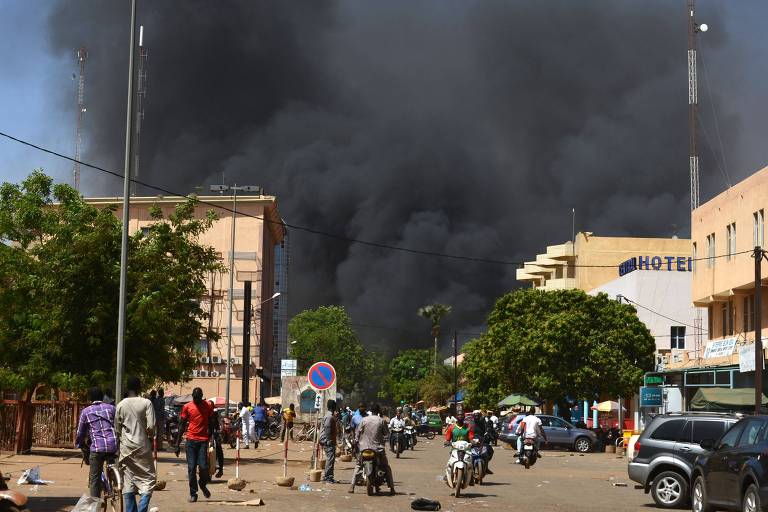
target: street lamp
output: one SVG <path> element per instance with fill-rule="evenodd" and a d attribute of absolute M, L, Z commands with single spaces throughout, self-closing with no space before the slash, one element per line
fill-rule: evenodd
<path fill-rule="evenodd" d="M 228 328 L 227 332 L 228 338 L 227 348 L 226 383 L 226 390 L 225 397 L 226 403 L 225 410 L 227 415 L 229 415 L 230 396 L 232 335 L 233 301 L 234 269 L 235 235 L 235 228 L 237 212 L 237 191 L 250 192 L 259 192 L 262 190 L 257 186 L 249 186 L 225 185 L 221 185 L 211 185 L 209 190 L 223 193 L 227 191 L 232 191 L 233 195 L 233 201 L 231 231 L 231 243 L 229 263 L 229 272 L 228 305 L 229 309 L 228 318 Z"/>

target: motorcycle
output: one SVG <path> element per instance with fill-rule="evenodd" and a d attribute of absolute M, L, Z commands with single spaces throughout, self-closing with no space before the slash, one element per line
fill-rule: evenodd
<path fill-rule="evenodd" d="M 461 490 L 474 483 L 472 456 L 470 452 L 471 444 L 466 441 L 458 441 L 451 443 L 452 448 L 450 457 L 446 466 L 445 473 L 445 480 L 448 486 L 454 490 L 454 497 L 460 497 Z"/>
<path fill-rule="evenodd" d="M 396 458 L 399 458 L 401 453 L 406 448 L 405 441 L 405 437 L 404 432 L 402 427 L 393 427 L 391 433 L 391 450 L 396 454 Z"/>
<path fill-rule="evenodd" d="M 535 464 L 539 457 L 538 449 L 536 439 L 532 438 L 525 438 L 523 442 L 523 448 L 519 455 L 519 463 L 525 466 L 526 469 L 528 469 Z"/>
<path fill-rule="evenodd" d="M 417 442 L 416 436 L 414 431 L 414 427 L 410 426 L 405 426 L 405 433 L 404 431 L 405 439 L 405 448 L 408 449 L 414 450 L 415 446 Z"/>
<path fill-rule="evenodd" d="M 359 463 L 362 468 L 362 480 L 361 484 L 365 486 L 369 496 L 379 493 L 379 489 L 386 481 L 386 473 L 380 460 L 380 456 L 378 452 L 370 449 L 361 450 Z"/>
<path fill-rule="evenodd" d="M 19 491 L 9 490 L 6 481 L 10 479 L 4 476 L 0 470 L 0 510 L 11 512 L 30 512 L 26 507 L 27 503 L 27 497 Z"/>
<path fill-rule="evenodd" d="M 166 410 L 166 419 L 164 429 L 165 440 L 170 443 L 174 443 L 177 437 L 179 429 L 179 418 L 178 414 L 174 411 L 170 411 Z"/>
<path fill-rule="evenodd" d="M 472 442 L 471 454 L 472 460 L 474 481 L 482 486 L 482 482 L 487 472 L 488 464 L 490 457 L 490 451 L 486 438 L 485 442 L 475 439 Z"/>
<path fill-rule="evenodd" d="M 416 435 L 425 437 L 430 440 L 434 439 L 436 434 L 435 433 L 428 424 L 419 424 L 416 428 Z"/>
<path fill-rule="evenodd" d="M 354 454 L 354 431 L 351 425 L 347 425 L 344 432 L 342 446 L 345 454 Z"/>
<path fill-rule="evenodd" d="M 236 441 L 240 431 L 241 420 L 238 418 L 234 421 L 230 418 L 222 416 L 220 428 L 222 444 L 227 444 L 232 448 L 236 448 Z"/>

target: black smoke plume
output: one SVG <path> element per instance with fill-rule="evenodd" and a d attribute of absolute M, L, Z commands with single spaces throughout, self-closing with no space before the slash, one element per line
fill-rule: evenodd
<path fill-rule="evenodd" d="M 282 215 L 287 221 L 349 236 L 421 249 L 507 260 L 524 260 L 571 237 L 571 207 L 577 208 L 577 228 L 605 235 L 671 236 L 676 225 L 685 236 L 689 225 L 687 146 L 686 21 L 683 1 L 417 1 L 145 1 L 140 2 L 139 23 L 145 26 L 149 76 L 142 144 L 141 179 L 184 193 L 222 180 L 261 185 L 278 198 Z M 516 286 L 515 267 L 453 261 L 371 248 L 293 231 L 290 304 L 293 313 L 328 302 L 346 305 L 355 322 L 392 328 L 360 328 L 366 343 L 384 347 L 429 346 L 427 322 L 415 316 L 417 307 L 434 301 L 453 305 L 454 313 L 445 321 L 443 347 L 454 327 L 468 333 L 479 330 L 495 298 Z M 50 18 L 52 51 L 65 55 L 82 44 L 89 46 L 87 146 L 84 158 L 118 170 L 122 169 L 129 9 L 128 1 L 61 0 Z M 85 192 L 120 194 L 120 183 L 84 170 Z M 720 181 L 704 177 L 703 197 L 720 187 Z M 713 33 L 708 44 L 717 48 L 725 36 Z M 730 134 L 738 132 L 736 119 L 724 120 Z M 715 173 L 705 154 L 702 171 Z"/>

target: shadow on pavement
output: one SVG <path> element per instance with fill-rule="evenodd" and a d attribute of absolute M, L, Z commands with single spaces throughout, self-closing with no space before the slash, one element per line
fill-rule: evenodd
<path fill-rule="evenodd" d="M 37 512 L 53 512 L 62 510 L 66 507 L 73 507 L 77 502 L 79 498 L 67 497 L 43 497 L 29 496 L 27 505 L 28 509 Z"/>

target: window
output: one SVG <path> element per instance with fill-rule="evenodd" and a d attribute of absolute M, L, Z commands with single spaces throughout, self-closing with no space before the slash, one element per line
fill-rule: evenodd
<path fill-rule="evenodd" d="M 726 259 L 731 260 L 733 256 L 736 252 L 736 227 L 735 223 L 732 223 L 727 226 L 726 231 L 727 240 L 726 249 Z"/>
<path fill-rule="evenodd" d="M 694 422 L 692 443 L 700 444 L 703 440 L 708 439 L 717 440 L 722 436 L 725 424 L 719 421 L 704 421 L 698 420 Z"/>
<path fill-rule="evenodd" d="M 563 420 L 559 418 L 551 418 L 549 427 L 562 428 L 564 429 L 567 428 L 567 423 Z"/>
<path fill-rule="evenodd" d="M 714 308 L 711 304 L 707 306 L 708 312 L 708 339 L 713 339 L 714 335 Z"/>
<path fill-rule="evenodd" d="M 682 419 L 676 419 L 661 423 L 651 436 L 651 438 L 656 440 L 677 441 L 679 435 L 685 424 L 686 420 Z"/>
<path fill-rule="evenodd" d="M 746 423 L 745 420 L 737 423 L 729 430 L 723 436 L 720 441 L 717 448 L 718 450 L 722 449 L 731 448 L 735 447 L 737 441 Z"/>
<path fill-rule="evenodd" d="M 691 444 L 692 435 L 693 421 L 688 421 L 685 426 L 682 430 L 677 440 L 678 442 Z"/>
<path fill-rule="evenodd" d="M 733 316 L 732 311 L 733 313 L 732 301 L 731 300 L 722 303 L 721 310 L 722 336 L 725 337 L 734 334 Z"/>
<path fill-rule="evenodd" d="M 743 332 L 750 332 L 754 330 L 754 322 L 755 300 L 755 295 L 750 295 L 743 298 Z"/>
<path fill-rule="evenodd" d="M 670 348 L 675 349 L 685 349 L 685 326 L 671 326 L 671 343 Z"/>
<path fill-rule="evenodd" d="M 150 227 L 142 227 L 141 230 L 142 235 L 146 237 L 147 236 L 150 234 Z"/>
<path fill-rule="evenodd" d="M 707 236 L 707 266 L 711 268 L 715 266 L 715 244 L 716 242 L 714 233 Z"/>
<path fill-rule="evenodd" d="M 748 421 L 743 433 L 738 443 L 738 447 L 748 446 L 752 446 L 757 444 L 758 439 L 758 435 L 763 426 L 763 421 L 757 419 L 753 419 Z"/>
<path fill-rule="evenodd" d="M 692 248 L 692 257 L 691 261 L 692 271 L 696 273 L 697 265 L 698 253 L 697 248 L 697 244 L 698 243 L 694 242 Z"/>
<path fill-rule="evenodd" d="M 764 244 L 764 210 L 760 209 L 759 211 L 753 213 L 753 246 L 758 246 L 762 247 Z"/>

